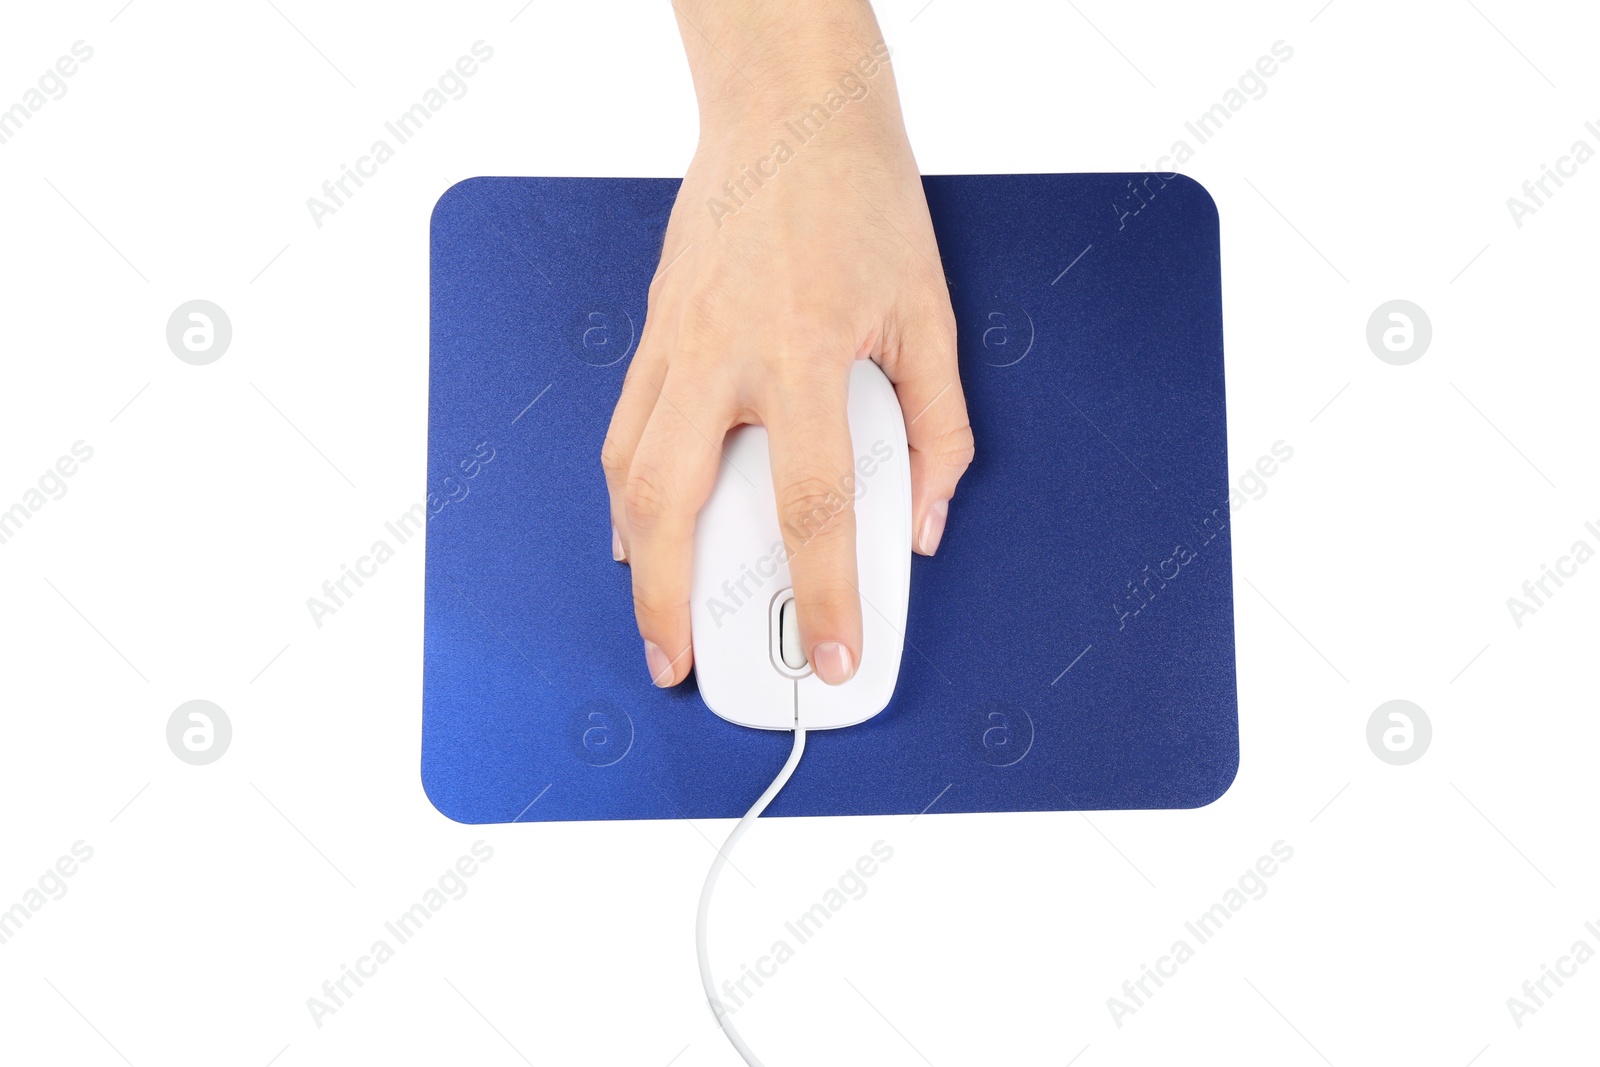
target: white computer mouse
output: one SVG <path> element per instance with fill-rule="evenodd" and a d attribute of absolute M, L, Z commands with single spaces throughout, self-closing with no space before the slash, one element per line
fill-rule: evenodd
<path fill-rule="evenodd" d="M 885 709 L 894 691 L 901 663 L 909 598 L 912 540 L 910 467 L 904 418 L 894 389 L 876 363 L 862 359 L 853 365 L 847 407 L 856 468 L 841 478 L 840 496 L 854 495 L 858 584 L 862 602 L 863 638 L 860 667 L 844 685 L 829 686 L 813 675 L 800 640 L 786 550 L 774 493 L 766 430 L 759 426 L 739 426 L 727 435 L 716 485 L 697 522 L 691 602 L 692 636 L 696 677 L 703 701 L 719 717 L 743 726 L 777 730 L 837 728 L 860 724 Z"/>

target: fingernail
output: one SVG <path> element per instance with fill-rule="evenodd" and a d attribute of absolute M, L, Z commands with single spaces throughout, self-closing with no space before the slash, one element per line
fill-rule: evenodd
<path fill-rule="evenodd" d="M 613 541 L 612 548 L 614 561 L 622 562 L 625 558 L 625 555 L 618 531 L 613 525 L 612 529 Z"/>
<path fill-rule="evenodd" d="M 922 554 L 930 556 L 935 553 L 942 538 L 948 513 L 948 501 L 940 500 L 931 504 L 922 524 L 917 543 L 917 549 Z"/>
<path fill-rule="evenodd" d="M 812 650 L 811 661 L 814 672 L 825 684 L 840 685 L 850 680 L 855 670 L 852 654 L 848 648 L 839 642 L 821 642 Z"/>
<path fill-rule="evenodd" d="M 647 639 L 644 643 L 648 668 L 653 682 L 659 687 L 665 688 L 671 685 L 673 670 L 671 661 L 657 645 Z"/>

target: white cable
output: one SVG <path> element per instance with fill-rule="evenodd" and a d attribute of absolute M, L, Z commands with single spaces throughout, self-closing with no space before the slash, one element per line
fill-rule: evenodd
<path fill-rule="evenodd" d="M 750 825 L 756 820 L 787 783 L 800 762 L 805 746 L 805 730 L 797 726 L 794 732 L 794 742 L 791 754 L 779 774 L 731 832 L 708 871 L 699 901 L 696 926 L 696 935 L 699 970 L 709 1007 L 730 1042 L 749 1067 L 763 1067 L 762 1063 L 748 1047 L 733 1025 L 728 1012 L 718 1001 L 711 973 L 707 935 L 709 908 L 716 881 L 732 850 Z"/>

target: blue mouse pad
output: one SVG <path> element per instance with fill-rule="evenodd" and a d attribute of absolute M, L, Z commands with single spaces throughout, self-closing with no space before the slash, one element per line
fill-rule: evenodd
<path fill-rule="evenodd" d="M 937 557 L 914 559 L 906 652 L 893 702 L 865 725 L 810 735 L 801 768 L 769 810 L 781 816 L 1195 807 L 1213 801 L 1232 783 L 1238 760 L 1218 219 L 1206 190 L 1181 175 L 1057 174 L 925 177 L 925 185 L 958 323 L 961 370 L 977 442 L 976 461 L 961 483 Z M 614 562 L 600 446 L 640 330 L 677 179 L 474 178 L 448 189 L 433 211 L 423 746 L 423 786 L 439 811 L 463 823 L 741 816 L 784 764 L 791 736 L 737 727 L 715 717 L 699 699 L 693 678 L 667 692 L 651 686 L 633 616 L 628 568 Z"/>

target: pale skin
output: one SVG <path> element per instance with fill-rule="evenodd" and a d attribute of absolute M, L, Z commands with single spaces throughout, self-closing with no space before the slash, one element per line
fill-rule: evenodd
<path fill-rule="evenodd" d="M 615 408 L 602 455 L 610 498 L 614 557 L 631 565 L 635 611 L 650 677 L 658 687 L 677 685 L 692 669 L 689 596 L 696 517 L 715 484 L 725 435 L 734 425 L 759 424 L 769 432 L 773 479 L 795 593 L 802 644 L 817 676 L 829 685 L 847 682 L 862 662 L 862 607 L 857 587 L 852 480 L 855 462 L 845 413 L 852 360 L 874 359 L 893 383 L 907 424 L 912 482 L 913 548 L 927 556 L 939 548 L 958 481 L 973 459 L 974 445 L 956 361 L 956 326 L 917 166 L 905 133 L 890 58 L 866 0 L 675 0 L 675 8 L 699 103 L 701 137 L 671 215 L 639 345 Z M 820 104 L 826 114 L 804 130 L 794 124 Z"/>

